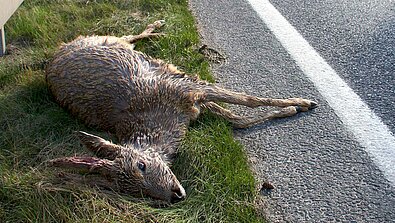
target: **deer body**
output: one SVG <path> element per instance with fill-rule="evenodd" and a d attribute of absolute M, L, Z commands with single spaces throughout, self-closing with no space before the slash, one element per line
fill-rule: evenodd
<path fill-rule="evenodd" d="M 201 110 L 195 102 L 199 94 L 199 89 L 194 89 L 195 80 L 178 71 L 174 66 L 166 64 L 162 61 L 153 59 L 133 49 L 132 45 L 115 37 L 99 36 L 91 37 L 80 37 L 72 42 L 62 46 L 47 70 L 47 79 L 50 88 L 58 102 L 82 120 L 88 125 L 115 132 L 119 140 L 125 144 L 132 144 L 138 148 L 143 149 L 145 144 L 162 146 L 156 151 L 171 155 L 175 152 L 172 149 L 184 134 L 189 121 L 196 118 Z"/>
<path fill-rule="evenodd" d="M 237 127 L 247 127 L 271 118 L 291 116 L 300 111 L 306 111 L 316 106 L 314 102 L 303 99 L 278 99 L 260 98 L 240 93 L 232 92 L 187 75 L 178 70 L 172 65 L 149 57 L 140 52 L 134 50 L 130 43 L 138 39 L 153 35 L 152 31 L 162 24 L 157 22 L 148 26 L 146 31 L 139 35 L 122 37 L 100 36 L 80 37 L 73 41 L 60 47 L 47 69 L 47 80 L 50 89 L 58 103 L 87 124 L 116 134 L 122 145 L 117 145 L 96 136 L 81 132 L 79 134 L 81 141 L 100 158 L 74 157 L 56 159 L 51 162 L 56 166 L 80 168 L 106 176 L 107 185 L 125 192 L 146 194 L 152 197 L 171 202 L 175 202 L 185 198 L 185 191 L 168 166 L 172 160 L 191 120 L 195 120 L 203 109 L 207 109 L 227 119 Z M 245 105 L 252 107 L 267 105 L 285 107 L 281 110 L 264 114 L 260 117 L 250 118 L 241 117 L 217 105 L 216 101 Z"/>

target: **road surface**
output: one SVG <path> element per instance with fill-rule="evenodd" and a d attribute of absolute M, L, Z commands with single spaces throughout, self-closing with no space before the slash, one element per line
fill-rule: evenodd
<path fill-rule="evenodd" d="M 311 112 L 300 114 L 291 118 L 271 121 L 246 130 L 236 130 L 235 135 L 244 144 L 259 182 L 269 181 L 275 188 L 269 193 L 262 193 L 263 204 L 259 208 L 270 222 L 395 222 L 395 139 L 395 2 L 391 0 L 369 1 L 334 0 L 330 1 L 280 0 L 190 0 L 191 9 L 196 16 L 203 43 L 225 54 L 228 60 L 223 64 L 213 68 L 219 84 L 231 89 L 265 97 L 304 97 L 320 102 L 320 107 Z M 253 115 L 260 111 L 238 107 L 231 107 L 243 115 Z"/>

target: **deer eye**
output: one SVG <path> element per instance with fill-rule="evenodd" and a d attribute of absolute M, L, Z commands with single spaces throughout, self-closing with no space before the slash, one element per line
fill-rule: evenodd
<path fill-rule="evenodd" d="M 142 171 L 144 172 L 146 168 L 146 166 L 144 162 L 142 161 L 138 161 L 137 164 L 138 168 Z"/>

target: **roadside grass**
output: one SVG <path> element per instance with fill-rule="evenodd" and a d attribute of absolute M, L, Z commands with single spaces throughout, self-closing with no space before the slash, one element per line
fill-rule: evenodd
<path fill-rule="evenodd" d="M 261 222 L 254 208 L 255 190 L 255 182 L 242 147 L 233 140 L 231 128 L 225 121 L 210 114 L 205 114 L 191 126 L 181 148 L 176 162 L 172 168 L 180 181 L 186 189 L 188 196 L 185 201 L 172 205 L 159 208 L 152 205 L 153 201 L 148 198 L 134 198 L 129 196 L 80 185 L 61 184 L 57 179 L 57 174 L 62 171 L 45 166 L 45 161 L 53 158 L 70 155 L 88 153 L 79 143 L 72 131 L 78 130 L 92 132 L 108 138 L 108 134 L 88 128 L 57 105 L 54 101 L 46 86 L 44 74 L 45 65 L 61 42 L 67 42 L 81 35 L 113 35 L 120 36 L 140 33 L 148 23 L 161 19 L 166 19 L 166 25 L 161 31 L 167 34 L 163 37 L 139 42 L 136 48 L 153 57 L 163 59 L 176 65 L 188 73 L 197 74 L 209 81 L 214 81 L 209 72 L 209 65 L 197 51 L 199 40 L 193 18 L 189 11 L 187 2 L 183 0 L 138 0 L 134 1 L 122 0 L 73 1 L 53 0 L 32 0 L 24 2 L 17 12 L 6 25 L 10 54 L 0 59 L 0 222 Z"/>

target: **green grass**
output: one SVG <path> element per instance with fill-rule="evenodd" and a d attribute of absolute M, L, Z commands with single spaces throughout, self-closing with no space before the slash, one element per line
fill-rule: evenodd
<path fill-rule="evenodd" d="M 61 42 L 67 42 L 81 35 L 127 35 L 140 33 L 148 23 L 161 19 L 166 19 L 166 25 L 162 30 L 167 35 L 157 39 L 140 41 L 136 48 L 151 56 L 165 60 L 176 65 L 186 72 L 200 75 L 203 79 L 214 81 L 209 72 L 209 65 L 197 51 L 199 41 L 193 18 L 188 10 L 186 1 L 176 0 L 135 0 L 98 1 L 31 0 L 24 2 L 17 12 L 6 25 L 10 54 L 0 59 L 0 222 L 261 222 L 254 208 L 255 190 L 254 179 L 249 169 L 242 147 L 233 140 L 231 127 L 224 121 L 210 114 L 205 114 L 190 127 L 176 162 L 172 168 L 189 195 L 185 201 L 170 206 L 158 208 L 153 206 L 150 199 L 140 199 L 103 191 L 90 187 L 60 184 L 56 179 L 59 170 L 46 167 L 45 161 L 54 158 L 74 154 L 89 153 L 79 144 L 72 132 L 78 130 L 100 133 L 94 129 L 89 129 L 57 105 L 48 91 L 45 81 L 44 72 L 45 65 Z"/>

